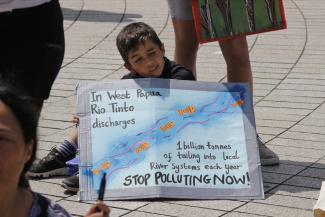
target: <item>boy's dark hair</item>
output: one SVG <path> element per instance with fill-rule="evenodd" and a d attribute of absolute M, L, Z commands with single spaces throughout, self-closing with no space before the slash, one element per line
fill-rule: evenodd
<path fill-rule="evenodd" d="M 145 43 L 147 39 L 151 40 L 161 48 L 162 44 L 156 33 L 153 28 L 146 24 L 147 23 L 139 22 L 134 22 L 124 27 L 118 35 L 116 41 L 116 45 L 123 59 L 126 64 L 131 65 L 129 61 L 128 60 L 128 54 L 133 48 L 133 50 L 137 50 L 139 46 L 140 43 L 145 44 Z"/>
<path fill-rule="evenodd" d="M 34 139 L 34 146 L 32 152 L 31 158 L 25 164 L 22 172 L 20 175 L 19 186 L 24 188 L 28 188 L 28 183 L 26 179 L 25 174 L 30 168 L 36 156 L 37 142 L 37 127 L 38 123 L 39 109 L 36 105 L 33 98 L 30 97 L 23 94 L 15 84 L 17 83 L 11 79 L 2 79 L 6 76 L 2 76 L 0 72 L 0 100 L 9 107 L 15 116 L 18 120 L 24 136 L 24 141 L 26 145 Z"/>

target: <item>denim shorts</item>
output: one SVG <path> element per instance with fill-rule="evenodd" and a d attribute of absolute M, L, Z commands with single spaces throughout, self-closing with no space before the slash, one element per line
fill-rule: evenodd
<path fill-rule="evenodd" d="M 191 1 L 189 0 L 168 0 L 169 9 L 171 16 L 172 17 L 173 17 L 184 20 L 190 20 L 194 19 L 192 11 Z"/>

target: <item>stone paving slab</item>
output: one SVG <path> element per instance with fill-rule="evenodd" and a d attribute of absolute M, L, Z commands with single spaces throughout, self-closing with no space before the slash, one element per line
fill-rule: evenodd
<path fill-rule="evenodd" d="M 210 215 L 211 217 L 220 216 L 226 212 L 215 210 L 214 211 L 215 207 L 211 207 L 210 209 L 205 209 L 196 207 L 179 205 L 175 204 L 171 204 L 158 202 L 152 202 L 146 206 L 139 209 L 139 211 L 151 212 L 152 213 L 164 214 L 174 216 L 186 216 L 190 217 L 203 216 L 209 217 Z"/>
<path fill-rule="evenodd" d="M 293 139 L 277 138 L 268 143 L 269 144 L 277 145 L 281 144 L 281 146 L 285 146 L 301 148 L 317 149 L 321 149 L 324 150 L 325 148 L 324 143 L 320 142 L 309 141 Z M 290 129 L 294 129 L 296 126 L 300 126 L 298 125 L 297 125 Z M 305 126 L 303 127 L 307 127 L 309 126 Z"/>
<path fill-rule="evenodd" d="M 260 216 L 262 215 L 257 215 L 245 213 L 239 212 L 232 212 L 223 216 L 228 217 L 255 217 Z"/>
<path fill-rule="evenodd" d="M 105 203 L 111 207 L 120 208 L 122 209 L 135 210 L 148 204 L 152 201 L 150 200 L 142 200 L 144 201 L 138 200 L 134 200 L 132 201 L 106 201 Z M 76 194 L 75 196 L 73 196 L 65 199 L 67 200 L 77 202 L 78 200 L 78 198 Z M 93 201 L 83 201 L 84 203 L 88 203 L 92 204 L 95 202 Z"/>
<path fill-rule="evenodd" d="M 28 181 L 30 182 L 30 184 L 31 188 L 39 193 L 45 194 L 58 197 L 65 198 L 74 195 L 74 193 L 69 191 L 65 191 L 60 185 L 50 183 L 41 181 L 37 181 L 37 179 L 36 179 Z"/>
<path fill-rule="evenodd" d="M 177 200 L 111 201 L 106 202 L 112 209 L 112 216 L 219 216 L 234 217 L 279 216 L 312 216 L 312 208 L 318 197 L 321 183 L 325 178 L 325 78 L 324 74 L 325 66 L 324 30 L 325 24 L 324 20 L 325 4 L 324 0 L 283 0 L 289 29 L 247 36 L 254 81 L 254 103 L 257 131 L 270 149 L 280 156 L 280 165 L 274 166 L 262 167 L 264 190 L 267 194 L 265 200 Z M 50 97 L 44 104 L 38 131 L 40 141 L 37 152 L 37 158 L 43 158 L 54 145 L 60 145 L 75 129 L 74 124 L 70 122 L 76 110 L 75 95 L 76 84 L 81 81 L 110 80 L 119 79 L 128 72 L 123 66 L 123 61 L 115 45 L 116 36 L 125 25 L 137 21 L 145 22 L 152 26 L 165 44 L 167 57 L 173 59 L 175 46 L 173 29 L 166 1 L 150 0 L 61 0 L 60 3 L 63 11 L 66 46 L 65 58 L 60 72 L 53 86 Z M 64 189 L 60 185 L 64 177 L 54 177 L 45 180 L 34 179 L 30 180 L 32 189 L 59 203 L 75 216 L 83 216 L 90 207 L 93 202 L 89 201 L 79 202 L 75 194 Z M 227 82 L 226 73 L 226 65 L 217 42 L 200 45 L 197 60 L 197 76 L 199 81 Z"/>
<path fill-rule="evenodd" d="M 280 184 L 281 183 L 292 177 L 292 175 L 281 174 L 273 173 L 264 172 L 263 171 L 262 176 L 264 182 Z"/>
<path fill-rule="evenodd" d="M 276 144 L 278 145 L 268 145 L 269 148 L 277 153 L 281 153 L 283 155 L 288 155 L 300 157 L 308 157 L 321 158 L 323 155 L 324 157 L 325 152 L 324 150 L 308 149 L 292 147 L 289 147 L 281 146 L 281 144 Z"/>
<path fill-rule="evenodd" d="M 57 203 L 59 204 L 64 207 L 65 207 L 68 212 L 75 215 L 81 216 L 85 215 L 91 207 L 92 206 L 91 204 L 74 202 L 65 200 L 61 200 Z M 111 207 L 110 210 L 110 216 L 114 217 L 115 216 L 121 216 L 125 214 L 130 212 L 130 211 Z"/>
<path fill-rule="evenodd" d="M 317 163 L 315 163 L 312 165 L 310 166 L 312 167 L 321 168 L 325 168 L 325 160 L 321 160 L 317 161 Z"/>
<path fill-rule="evenodd" d="M 124 215 L 126 217 L 162 217 L 164 216 L 165 217 L 169 215 L 162 215 L 150 213 L 141 212 L 137 211 L 134 211 L 134 212 Z"/>
<path fill-rule="evenodd" d="M 261 127 L 259 126 L 255 129 L 257 129 L 257 133 L 264 134 L 278 135 L 279 134 L 285 131 L 286 130 L 285 128 L 281 128 L 267 127 Z"/>
<path fill-rule="evenodd" d="M 198 207 L 210 209 L 213 209 L 217 207 L 221 207 L 218 209 L 225 211 L 230 211 L 244 204 L 244 202 L 229 200 L 199 200 L 201 201 L 193 200 L 184 200 L 180 201 L 173 201 L 167 202 L 173 204 L 177 204 L 189 206 L 194 207 Z"/>
<path fill-rule="evenodd" d="M 299 187 L 295 186 L 285 185 L 281 185 L 277 187 L 270 191 L 270 193 L 292 196 L 302 198 L 307 198 L 318 199 L 319 194 L 319 190 L 314 188 Z"/>
<path fill-rule="evenodd" d="M 315 162 L 319 160 L 319 158 L 303 157 L 292 156 L 290 155 L 278 154 L 278 155 L 280 159 L 280 163 L 282 164 L 286 164 L 302 166 L 308 166 L 317 165 L 321 166 L 321 164 L 319 163 L 314 164 Z M 272 141 L 268 143 L 271 144 Z M 277 143 L 280 144 L 282 143 Z"/>
<path fill-rule="evenodd" d="M 306 168 L 307 167 L 299 166 L 284 164 L 278 164 L 280 165 L 272 166 L 263 166 L 262 168 L 262 172 L 278 173 L 283 174 L 294 175 L 300 172 Z"/>
<path fill-rule="evenodd" d="M 299 209 L 272 205 L 255 203 L 253 202 L 254 203 L 249 203 L 246 205 L 237 209 L 237 211 L 249 213 L 266 216 L 271 216 L 286 217 L 290 216 L 301 217 L 305 217 L 312 216 L 312 211 L 310 211 Z"/>
<path fill-rule="evenodd" d="M 316 200 L 314 199 L 309 199 L 296 197 L 280 195 L 270 194 L 265 194 L 266 199 L 264 200 L 256 200 L 256 202 L 266 204 L 276 205 L 294 208 L 309 210 L 312 210 L 313 206 L 316 202 Z"/>
<path fill-rule="evenodd" d="M 293 177 L 284 183 L 285 184 L 298 186 L 305 187 L 316 188 L 320 188 L 321 186 L 321 182 L 324 180 L 319 178 L 304 177 L 300 176 L 296 176 L 294 177 Z"/>
<path fill-rule="evenodd" d="M 293 122 L 299 121 L 306 116 L 300 115 L 287 114 L 275 113 L 264 113 L 260 112 L 255 109 L 255 118 L 257 119 L 268 120 L 272 120 L 289 121 L 295 121 Z"/>

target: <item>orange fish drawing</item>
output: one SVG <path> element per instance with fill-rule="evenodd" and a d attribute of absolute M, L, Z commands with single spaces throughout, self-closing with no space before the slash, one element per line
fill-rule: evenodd
<path fill-rule="evenodd" d="M 133 148 L 137 153 L 138 154 L 139 154 L 141 150 L 145 150 L 148 149 L 149 145 L 147 142 L 142 142 L 139 147 L 140 148 Z"/>
<path fill-rule="evenodd" d="M 184 113 L 194 113 L 195 111 L 195 107 L 193 106 L 189 106 L 184 110 L 177 110 L 181 117 Z"/>
<path fill-rule="evenodd" d="M 231 104 L 234 108 L 236 105 L 241 105 L 245 102 L 241 99 L 238 99 L 235 103 L 231 103 Z"/>
<path fill-rule="evenodd" d="M 174 125 L 175 124 L 171 121 L 168 121 L 165 126 L 159 126 L 159 127 L 164 133 L 166 130 L 167 129 L 171 129 Z"/>
<path fill-rule="evenodd" d="M 104 163 L 103 163 L 99 169 L 91 169 L 97 176 L 98 174 L 98 173 L 100 170 L 108 168 L 111 164 L 110 162 L 106 162 Z"/>

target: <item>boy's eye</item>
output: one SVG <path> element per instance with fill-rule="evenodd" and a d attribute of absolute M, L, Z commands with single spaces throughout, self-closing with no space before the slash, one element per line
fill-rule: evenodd
<path fill-rule="evenodd" d="M 138 62 L 142 59 L 140 58 L 135 61 L 136 62 Z"/>
<path fill-rule="evenodd" d="M 5 137 L 1 136 L 0 137 L 0 141 L 9 141 L 9 139 Z"/>
<path fill-rule="evenodd" d="M 156 53 L 154 52 L 150 53 L 148 54 L 150 55 L 154 55 Z"/>

